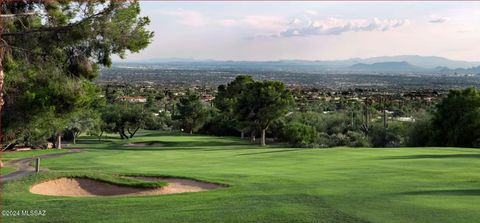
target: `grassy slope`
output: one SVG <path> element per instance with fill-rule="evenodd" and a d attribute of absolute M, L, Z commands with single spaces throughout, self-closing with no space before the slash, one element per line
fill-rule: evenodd
<path fill-rule="evenodd" d="M 65 150 L 49 149 L 47 150 L 35 150 L 27 151 L 5 152 L 0 152 L 0 158 L 5 166 L 2 168 L 0 168 L 0 175 L 6 175 L 10 173 L 14 172 L 18 169 L 12 166 L 9 166 L 8 161 L 15 159 L 29 158 L 41 155 L 44 155 L 58 153 L 68 152 L 70 150 Z"/>
<path fill-rule="evenodd" d="M 0 175 L 6 175 L 16 171 L 17 169 L 14 167 L 9 166 L 5 166 L 1 168 L 0 169 Z"/>
<path fill-rule="evenodd" d="M 351 149 L 321 149 L 261 148 L 249 145 L 232 138 L 222 138 L 203 136 L 145 136 L 137 137 L 135 141 L 159 141 L 165 146 L 156 148 L 123 147 L 117 142 L 101 144 L 86 140 L 79 147 L 90 148 L 85 152 L 42 161 L 50 170 L 65 171 L 94 170 L 114 173 L 175 175 L 228 184 L 232 187 L 207 192 L 149 197 L 118 197 L 72 198 L 41 196 L 27 193 L 27 185 L 35 181 L 34 176 L 8 185 L 3 192 L 2 202 L 6 210 L 31 209 L 47 209 L 47 217 L 14 217 L 4 218 L 9 222 L 21 221 L 40 222 L 213 222 L 426 222 L 476 222 L 480 217 L 480 161 L 480 150 L 455 148 Z"/>
<path fill-rule="evenodd" d="M 17 159 L 35 157 L 35 156 L 44 155 L 58 153 L 68 152 L 71 150 L 65 149 L 60 149 L 62 150 L 54 149 L 47 149 L 45 150 L 36 150 L 24 151 L 6 152 L 2 152 L 0 153 L 0 157 L 4 160 Z"/>

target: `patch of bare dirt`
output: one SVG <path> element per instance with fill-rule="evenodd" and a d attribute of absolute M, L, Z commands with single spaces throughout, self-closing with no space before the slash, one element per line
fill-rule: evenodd
<path fill-rule="evenodd" d="M 35 194 L 59 196 L 71 196 L 75 197 L 80 196 L 138 196 L 157 195 L 172 194 L 190 192 L 198 192 L 222 187 L 221 185 L 185 179 L 173 178 L 145 177 L 133 177 L 147 181 L 161 181 L 166 182 L 169 184 L 161 188 L 140 188 L 124 186 L 120 186 L 90 179 L 80 178 L 62 178 L 51 180 L 35 185 L 30 188 L 30 192 Z"/>

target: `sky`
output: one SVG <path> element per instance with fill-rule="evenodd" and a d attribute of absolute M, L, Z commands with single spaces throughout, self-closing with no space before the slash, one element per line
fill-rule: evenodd
<path fill-rule="evenodd" d="M 129 55 L 125 61 L 141 61 L 151 59 L 180 58 L 197 59 L 234 60 L 286 60 L 291 59 L 314 60 L 333 60 L 382 56 L 407 55 L 439 56 L 457 60 L 480 61 L 480 2 L 338 2 L 297 2 L 275 1 L 257 2 L 250 1 L 242 2 L 183 2 L 141 1 L 141 15 L 151 18 L 149 29 L 155 32 L 155 36 L 151 44 L 142 52 Z"/>

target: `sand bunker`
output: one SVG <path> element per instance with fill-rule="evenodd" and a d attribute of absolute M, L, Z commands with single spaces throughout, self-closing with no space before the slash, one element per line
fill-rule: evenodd
<path fill-rule="evenodd" d="M 161 188 L 140 188 L 116 185 L 95 180 L 83 178 L 61 178 L 44 182 L 39 184 L 37 184 L 30 188 L 30 192 L 35 194 L 59 196 L 71 196 L 75 197 L 80 196 L 135 196 L 158 195 L 192 192 L 196 192 L 219 188 L 223 186 L 217 184 L 202 182 L 186 179 L 151 177 L 133 177 L 135 178 L 147 181 L 161 181 L 166 182 L 169 184 Z"/>

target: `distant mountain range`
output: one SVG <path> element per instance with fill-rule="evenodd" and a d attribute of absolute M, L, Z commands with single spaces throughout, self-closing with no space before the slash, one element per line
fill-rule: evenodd
<path fill-rule="evenodd" d="M 351 59 L 351 61 L 358 61 L 355 63 L 366 63 L 368 64 L 386 62 L 406 62 L 414 66 L 424 68 L 428 68 L 432 69 L 440 66 L 444 67 L 453 68 L 470 68 L 476 66 L 480 66 L 480 61 L 476 62 L 452 60 L 446 58 L 433 56 L 404 55 L 399 56 L 390 56 L 376 57 L 364 59 Z"/>
<path fill-rule="evenodd" d="M 393 71 L 402 72 L 413 72 L 427 69 L 419 67 L 418 66 L 414 66 L 407 62 L 403 61 L 401 62 L 380 62 L 371 64 L 359 63 L 353 65 L 349 67 L 351 70 L 366 71 L 388 72 L 395 72 Z"/>
<path fill-rule="evenodd" d="M 235 70 L 248 72 L 253 70 L 258 71 L 288 71 L 311 72 L 330 72 L 334 71 L 343 72 L 355 72 L 408 73 L 426 73 L 443 74 L 466 73 L 480 74 L 480 62 L 452 60 L 441 57 L 429 56 L 406 55 L 400 56 L 390 56 L 367 58 L 354 58 L 346 60 L 335 60 L 329 61 L 289 60 L 267 61 L 232 61 L 210 60 L 180 59 L 182 58 L 162 59 L 151 59 L 142 61 L 128 62 L 123 62 L 119 61 L 115 64 L 146 64 L 181 69 L 206 69 L 211 70 L 216 69 Z"/>

